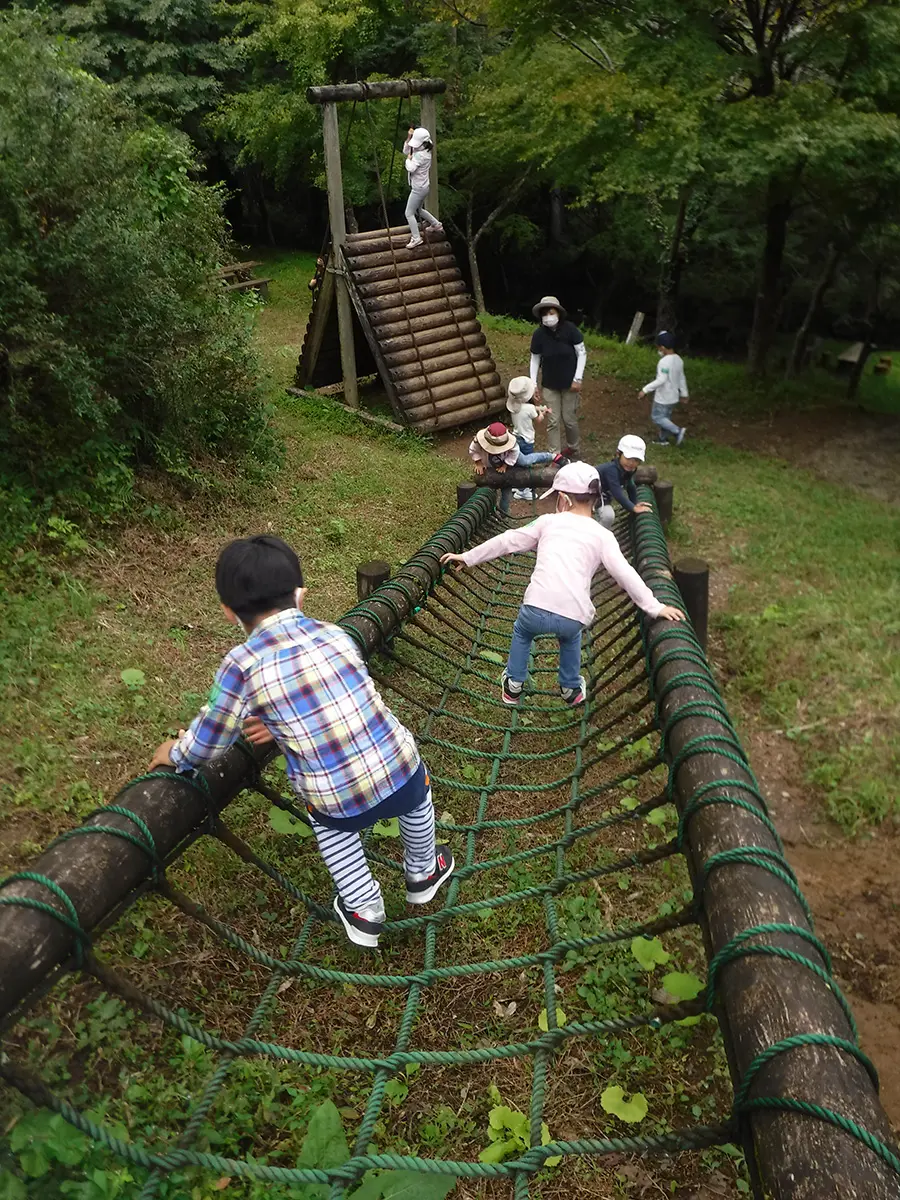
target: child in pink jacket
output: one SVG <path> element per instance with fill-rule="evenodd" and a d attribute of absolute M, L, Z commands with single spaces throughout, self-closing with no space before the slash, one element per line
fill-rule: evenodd
<path fill-rule="evenodd" d="M 593 509 L 599 493 L 599 475 L 594 467 L 579 461 L 560 468 L 551 487 L 540 499 L 557 492 L 556 512 L 542 516 L 523 528 L 508 530 L 462 554 L 445 554 L 440 561 L 470 567 L 511 553 L 537 550 L 536 563 L 515 623 L 507 665 L 502 678 L 502 700 L 509 705 L 517 704 L 523 693 L 532 641 L 539 634 L 555 634 L 560 646 L 559 683 L 562 697 L 571 707 L 585 702 L 586 680 L 580 673 L 582 631 L 593 621 L 595 611 L 591 598 L 591 582 L 601 565 L 649 617 L 683 621 L 685 615 L 677 608 L 661 604 L 624 556 L 614 535 L 593 520 Z"/>

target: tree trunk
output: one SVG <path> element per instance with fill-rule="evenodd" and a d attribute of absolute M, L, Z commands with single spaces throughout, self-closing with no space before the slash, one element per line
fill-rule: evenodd
<path fill-rule="evenodd" d="M 753 323 L 748 342 L 747 370 L 752 375 L 761 375 L 765 373 L 767 359 L 776 331 L 781 299 L 781 278 L 787 229 L 791 211 L 791 192 L 784 180 L 772 177 L 768 183 L 766 209 L 766 232 L 754 309 Z"/>
<path fill-rule="evenodd" d="M 561 189 L 557 187 L 550 190 L 550 244 L 555 247 L 561 246 L 565 238 L 564 213 L 564 207 Z"/>
<path fill-rule="evenodd" d="M 689 193 L 686 187 L 681 193 L 674 226 L 668 249 L 661 261 L 658 288 L 656 319 L 656 326 L 658 330 L 674 331 L 677 325 L 677 302 L 683 263 L 682 244 Z"/>
<path fill-rule="evenodd" d="M 833 281 L 842 252 L 833 242 L 830 246 L 823 270 L 813 290 L 805 316 L 797 332 L 791 354 L 788 361 L 785 378 L 791 378 L 801 370 L 812 330 L 819 317 L 824 298 Z"/>
<path fill-rule="evenodd" d="M 854 366 L 848 382 L 847 395 L 848 399 L 854 399 L 857 393 L 860 381 L 867 361 L 871 353 L 874 348 L 874 344 L 868 340 L 865 340 L 858 359 Z"/>
<path fill-rule="evenodd" d="M 478 314 L 486 311 L 483 291 L 477 257 L 477 246 L 478 236 L 473 229 L 473 198 L 471 194 L 467 203 L 466 217 L 466 242 L 476 310 Z"/>

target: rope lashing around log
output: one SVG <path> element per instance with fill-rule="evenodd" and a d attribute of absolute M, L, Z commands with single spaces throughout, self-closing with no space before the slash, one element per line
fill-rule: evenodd
<path fill-rule="evenodd" d="M 714 951 L 696 999 L 646 997 L 640 1010 L 599 1019 L 558 1019 L 557 970 L 575 959 L 707 923 L 710 892 L 725 872 L 752 868 L 794 900 L 802 922 L 805 902 L 706 660 L 689 627 L 638 622 L 632 604 L 604 577 L 595 581 L 596 619 L 586 638 L 587 703 L 579 711 L 562 708 L 555 689 L 556 651 L 537 641 L 525 703 L 510 710 L 497 695 L 497 677 L 531 564 L 521 558 L 498 560 L 461 575 L 441 572 L 441 553 L 506 527 L 492 510 L 492 494 L 482 489 L 413 556 L 401 573 L 351 610 L 341 622 L 369 658 L 372 675 L 418 740 L 442 802 L 469 805 L 467 820 L 443 814 L 438 829 L 464 846 L 441 908 L 386 922 L 385 945 L 421 943 L 421 966 L 402 971 L 370 970 L 360 957 L 341 968 L 341 954 L 317 941 L 335 922 L 325 895 L 313 894 L 210 809 L 202 833 L 266 879 L 300 910 L 297 935 L 280 950 L 249 938 L 172 884 L 147 822 L 127 808 L 128 789 L 97 813 L 123 817 L 130 826 L 84 825 L 57 839 L 57 844 L 106 835 L 124 840 L 146 855 L 153 896 L 206 931 L 234 957 L 270 973 L 240 1037 L 225 1037 L 190 1012 L 138 986 L 100 956 L 100 938 L 85 930 L 69 895 L 44 874 L 22 871 L 2 884 L 26 881 L 42 889 L 41 897 L 0 894 L 0 904 L 40 912 L 72 932 L 71 972 L 219 1058 L 180 1128 L 130 1140 L 47 1085 L 12 1049 L 0 1052 L 0 1077 L 37 1105 L 50 1109 L 120 1160 L 141 1171 L 140 1200 L 154 1200 L 166 1178 L 191 1167 L 218 1176 L 286 1186 L 327 1185 L 333 1200 L 346 1196 L 370 1169 L 509 1181 L 515 1200 L 527 1200 L 532 1179 L 551 1159 L 675 1153 L 738 1142 L 746 1121 L 776 1114 L 837 1129 L 900 1177 L 900 1157 L 880 1132 L 816 1098 L 814 1077 L 805 1095 L 765 1095 L 772 1069 L 805 1049 L 833 1053 L 878 1083 L 874 1068 L 858 1045 L 852 1014 L 833 976 L 828 953 L 809 926 L 766 920 L 735 931 Z M 738 1072 L 733 1104 L 712 1123 L 631 1136 L 543 1141 L 553 1066 L 573 1044 L 593 1045 L 630 1030 L 654 1034 L 722 1006 L 728 972 L 758 960 L 771 960 L 824 987 L 847 1031 L 799 1029 L 760 1047 Z M 414 1067 L 474 1068 L 499 1062 L 530 1064 L 529 1146 L 501 1163 L 371 1151 L 390 1081 Z M 294 1165 L 297 1155 L 261 1145 L 241 1156 L 204 1150 L 235 1063 L 250 1058 L 372 1080 L 348 1160 L 328 1168 Z M 547 1029 L 535 1037 L 454 1048 L 416 1048 L 413 1036 L 429 991 L 445 982 L 538 971 Z M 296 979 L 338 990 L 370 989 L 373 999 L 404 997 L 391 1050 L 369 1055 L 291 1046 L 261 1034 L 274 1023 L 280 995 Z M 689 855 L 694 897 L 655 916 L 574 933 L 566 929 L 559 905 L 580 889 L 675 861 Z M 530 903 L 542 909 L 546 941 L 537 948 L 493 958 L 453 960 L 456 930 L 489 914 L 523 910 Z M 618 524 L 617 534 L 661 600 L 678 605 L 661 528 L 652 512 Z M 693 826 L 730 808 L 749 822 L 746 845 L 697 855 Z M 252 750 L 242 747 L 252 769 L 250 790 L 302 822 L 306 815 L 258 772 Z M 685 790 L 685 778 L 713 755 L 725 774 Z M 380 853 L 370 830 L 366 848 L 371 861 L 401 880 L 402 864 Z M 655 823 L 673 802 L 678 806 L 677 832 L 668 838 Z M 490 881 L 504 873 L 513 886 L 489 893 Z M 696 717 L 706 722 L 703 733 L 680 736 Z M 188 787 L 203 791 L 203 777 L 175 776 Z M 645 746 L 654 729 L 662 734 L 658 750 Z M 804 951 L 779 944 L 794 938 Z M 140 778 L 173 778 L 167 771 Z"/>

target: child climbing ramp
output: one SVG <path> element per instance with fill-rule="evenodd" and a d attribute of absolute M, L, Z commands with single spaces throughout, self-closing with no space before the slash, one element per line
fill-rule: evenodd
<path fill-rule="evenodd" d="M 593 510 L 599 495 L 599 474 L 594 467 L 578 462 L 562 466 L 542 500 L 556 493 L 556 512 L 544 515 L 523 528 L 508 530 L 461 554 L 445 553 L 440 562 L 467 568 L 508 554 L 536 550 L 536 563 L 514 625 L 507 665 L 502 676 L 501 693 L 504 704 L 515 705 L 521 700 L 528 672 L 528 663 L 533 639 L 540 635 L 555 635 L 560 648 L 559 683 L 561 698 L 572 707 L 585 702 L 586 682 L 580 671 L 582 634 L 596 616 L 590 593 L 593 576 L 602 567 L 649 617 L 676 621 L 685 620 L 681 610 L 660 602 L 625 558 L 613 534 L 593 520 Z"/>
<path fill-rule="evenodd" d="M 216 565 L 216 589 L 227 618 L 245 632 L 246 641 L 227 654 L 216 675 L 207 704 L 178 739 L 166 741 L 158 748 L 148 769 L 172 765 L 185 772 L 218 757 L 244 734 L 254 745 L 274 741 L 285 758 L 288 779 L 307 812 L 323 858 L 336 886 L 333 908 L 352 943 L 376 948 L 386 918 L 381 890 L 368 865 L 358 832 L 383 819 L 398 817 L 403 849 L 407 903 L 421 905 L 430 902 L 456 866 L 448 846 L 436 845 L 434 810 L 429 776 L 411 732 L 398 721 L 375 688 L 356 644 L 342 628 L 309 618 L 302 611 L 305 590 L 299 558 L 279 537 L 259 536 L 235 541 L 224 547 Z"/>

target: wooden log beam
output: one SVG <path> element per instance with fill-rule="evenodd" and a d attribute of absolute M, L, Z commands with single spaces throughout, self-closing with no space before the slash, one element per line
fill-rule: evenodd
<path fill-rule="evenodd" d="M 447 86 L 445 79 L 434 77 L 432 78 L 374 81 L 309 87 L 306 92 L 306 100 L 312 104 L 352 100 L 397 98 L 443 94 Z"/>
<path fill-rule="evenodd" d="M 399 286 L 397 281 L 390 289 L 381 284 L 382 291 L 376 292 L 368 291 L 363 297 L 368 311 L 384 314 L 394 306 L 401 310 L 423 302 L 439 300 L 445 297 L 465 295 L 468 290 L 466 283 L 460 278 L 456 279 L 435 277 L 425 277 L 424 281 L 405 287 Z"/>
<path fill-rule="evenodd" d="M 545 490 L 551 486 L 559 468 L 552 464 L 527 467 L 510 466 L 505 473 L 501 474 L 489 469 L 482 476 L 473 476 L 477 482 L 492 488 L 505 488 Z"/>
<path fill-rule="evenodd" d="M 474 307 L 457 308 L 448 313 L 446 308 L 436 313 L 422 316 L 412 317 L 378 326 L 378 337 L 384 354 L 387 339 L 405 336 L 410 338 L 409 345 L 416 343 L 425 344 L 420 335 L 426 330 L 440 330 L 445 339 L 448 335 L 480 332 Z"/>
<path fill-rule="evenodd" d="M 367 300 L 371 297 L 377 297 L 393 295 L 416 299 L 427 298 L 415 294 L 419 291 L 444 284 L 456 283 L 463 278 L 458 267 L 440 271 L 433 270 L 410 276 L 399 277 L 392 275 L 382 280 L 361 284 L 357 279 L 357 288 L 361 296 Z"/>
<path fill-rule="evenodd" d="M 426 381 L 422 371 L 422 360 L 426 361 L 429 372 L 429 378 L 434 378 L 435 374 L 448 368 L 463 365 L 467 363 L 480 364 L 491 364 L 492 360 L 489 352 L 485 346 L 478 346 L 471 349 L 462 349 L 451 353 L 439 355 L 429 353 L 421 358 L 413 352 L 403 352 L 411 356 L 399 365 L 389 362 L 392 377 L 398 381 L 419 379 L 422 387 Z"/>
<path fill-rule="evenodd" d="M 359 269 L 369 269 L 397 264 L 402 265 L 416 261 L 432 263 L 438 258 L 453 254 L 450 245 L 446 240 L 436 240 L 426 245 L 407 249 L 406 244 L 399 238 L 394 246 L 387 238 L 379 249 L 368 249 L 362 254 L 358 248 L 352 249 L 350 263 L 354 273 Z M 409 229 L 404 236 L 408 238 Z"/>
<path fill-rule="evenodd" d="M 419 433 L 430 433 L 446 429 L 460 428 L 499 411 L 499 402 L 486 402 L 482 400 L 480 403 L 472 403 L 464 408 L 439 415 L 424 416 L 411 422 L 412 427 Z"/>
<path fill-rule="evenodd" d="M 354 278 L 359 286 L 373 282 L 390 280 L 424 274 L 432 274 L 436 271 L 442 272 L 457 268 L 456 260 L 452 254 L 435 255 L 434 257 L 411 259 L 405 262 L 377 267 L 354 267 Z"/>
<path fill-rule="evenodd" d="M 462 288 L 460 294 L 448 296 L 440 295 L 433 299 L 419 303 L 405 304 L 397 304 L 394 298 L 382 298 L 381 302 L 371 300 L 365 309 L 373 326 L 391 325 L 407 319 L 411 320 L 439 314 L 445 315 L 445 320 L 451 322 L 457 317 L 462 318 L 462 313 L 475 313 L 471 299 Z"/>
<path fill-rule="evenodd" d="M 398 380 L 397 389 L 401 403 L 405 406 L 413 406 L 418 403 L 423 403 L 430 398 L 442 398 L 453 393 L 446 390 L 448 386 L 458 387 L 460 383 L 482 386 L 491 386 L 499 383 L 500 379 L 493 362 L 489 357 L 477 362 L 468 361 L 455 367 L 433 372 L 429 370 L 428 375 Z"/>
<path fill-rule="evenodd" d="M 115 803 L 131 811 L 147 825 L 160 860 L 166 859 L 201 827 L 210 813 L 218 814 L 244 789 L 252 785 L 258 770 L 279 753 L 273 746 L 254 753 L 255 762 L 235 746 L 200 773 L 208 785 L 208 796 L 173 773 L 131 784 L 117 798 Z M 71 900 L 81 929 L 88 935 L 150 878 L 152 864 L 149 855 L 135 844 L 113 834 L 96 833 L 73 837 L 46 850 L 28 870 L 52 880 Z M 16 905 L 0 905 L 0 1021 L 7 1016 L 56 968 L 70 959 L 76 948 L 76 935 L 61 921 L 40 910 Z M 0 890 L 1 897 L 26 897 L 62 910 L 62 903 L 43 885 L 28 881 L 13 881 Z M 101 813 L 82 823 L 86 826 L 114 827 L 134 837 L 138 831 L 133 821 L 114 813 Z"/>
<path fill-rule="evenodd" d="M 754 811 L 753 793 L 723 781 L 736 780 L 754 786 L 750 773 L 721 752 L 720 744 L 697 742 L 708 735 L 723 735 L 723 724 L 698 714 L 677 717 L 684 705 L 709 703 L 709 693 L 696 685 L 695 646 L 674 625 L 662 621 L 650 623 L 649 638 L 665 630 L 668 637 L 651 648 L 650 661 L 660 702 L 659 725 L 669 728 L 668 751 L 673 761 L 689 751 L 676 772 L 674 798 L 683 814 L 700 791 L 736 799 L 750 808 L 720 802 L 693 809 L 686 826 L 686 852 L 696 888 L 702 887 L 705 932 L 711 957 L 755 925 L 784 924 L 809 933 L 810 925 L 800 900 L 790 885 L 757 863 L 768 853 L 777 861 L 778 843 Z M 852 1031 L 831 986 L 806 966 L 776 956 L 738 955 L 720 969 L 717 990 L 733 1075 L 739 1082 L 758 1056 L 783 1040 L 804 1034 L 827 1034 L 852 1041 Z M 897 1200 L 897 1177 L 864 1143 L 825 1120 L 775 1108 L 752 1110 L 749 1120 L 756 1163 L 767 1194 L 775 1200 Z M 817 1104 L 853 1121 L 889 1145 L 894 1144 L 890 1127 L 868 1074 L 855 1058 L 835 1046 L 800 1044 L 771 1057 L 756 1074 L 749 1098 L 786 1097 Z M 635 517 L 635 565 L 650 587 L 658 590 L 672 579 L 655 512 Z M 826 967 L 817 950 L 802 935 L 767 933 L 750 938 L 750 944 L 775 946 Z M 750 847 L 762 847 L 755 861 L 733 861 L 705 871 L 714 856 Z M 645 486 L 640 498 L 652 498 Z"/>
<path fill-rule="evenodd" d="M 382 328 L 380 341 L 384 355 L 389 362 L 409 362 L 419 359 L 419 350 L 424 347 L 429 347 L 429 353 L 444 353 L 448 351 L 486 345 L 486 338 L 477 320 L 469 320 L 465 322 L 454 322 L 449 333 L 445 327 L 439 325 L 429 329 L 422 329 L 414 336 L 407 331 L 398 335 L 385 336 Z M 408 355 L 411 350 L 413 356 L 400 358 L 400 355 Z"/>
<path fill-rule="evenodd" d="M 448 395 L 435 396 L 414 406 L 404 407 L 405 418 L 411 422 L 416 423 L 422 419 L 432 415 L 451 415 L 456 411 L 472 407 L 481 408 L 484 412 L 497 411 L 505 399 L 506 393 L 504 387 L 495 385 L 483 387 L 471 388 L 462 385 L 456 385 L 456 390 L 438 389 L 442 391 L 451 391 Z"/>

